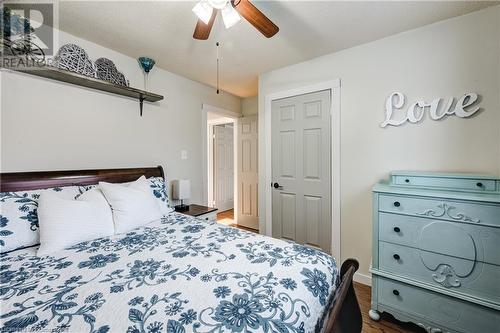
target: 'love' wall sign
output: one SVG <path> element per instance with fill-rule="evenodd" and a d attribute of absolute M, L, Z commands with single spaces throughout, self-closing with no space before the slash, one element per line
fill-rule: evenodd
<path fill-rule="evenodd" d="M 385 127 L 389 125 L 394 126 L 399 126 L 406 122 L 417 123 L 423 119 L 426 110 L 428 110 L 429 115 L 432 120 L 439 120 L 447 116 L 454 115 L 461 118 L 466 118 L 470 117 L 479 111 L 480 107 L 472 107 L 478 100 L 478 95 L 474 93 L 468 93 L 459 98 L 455 104 L 455 97 L 450 97 L 444 107 L 440 108 L 440 104 L 442 104 L 443 98 L 438 98 L 429 103 L 422 101 L 417 101 L 409 105 L 405 117 L 401 120 L 392 119 L 396 112 L 402 110 L 405 103 L 405 95 L 399 92 L 394 92 L 387 98 L 385 112 L 385 119 L 380 126 Z"/>

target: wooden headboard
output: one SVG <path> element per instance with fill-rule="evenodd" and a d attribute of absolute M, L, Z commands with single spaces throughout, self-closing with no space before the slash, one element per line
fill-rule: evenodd
<path fill-rule="evenodd" d="M 58 171 L 26 172 L 4 173 L 0 173 L 0 192 L 7 192 L 42 189 L 46 188 L 79 185 L 79 186 L 96 184 L 101 181 L 114 183 L 134 181 L 144 174 L 146 178 L 153 177 L 160 177 L 165 178 L 162 166 L 157 167 L 113 169 L 80 170 Z"/>

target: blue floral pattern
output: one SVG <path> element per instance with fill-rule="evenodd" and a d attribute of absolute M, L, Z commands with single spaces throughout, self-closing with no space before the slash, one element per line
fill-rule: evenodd
<path fill-rule="evenodd" d="M 228 232 L 225 227 L 214 228 L 208 233 L 201 232 L 206 228 L 206 222 L 198 219 L 193 219 L 185 215 L 178 214 L 171 214 L 160 220 L 165 228 L 152 228 L 147 226 L 138 231 L 132 231 L 126 234 L 124 238 L 113 240 L 106 238 L 99 239 L 92 241 L 79 243 L 70 248 L 82 252 L 92 253 L 97 251 L 114 252 L 125 250 L 131 255 L 145 250 L 152 251 L 161 246 L 163 251 L 170 254 L 175 258 L 195 257 L 199 256 L 208 257 L 217 257 L 218 262 L 229 260 L 233 260 L 236 256 L 229 252 L 221 251 L 221 243 L 231 240 L 252 237 L 254 234 L 233 228 L 230 228 L 237 231 Z M 180 229 L 176 234 L 176 229 L 169 227 L 174 225 Z M 203 241 L 217 238 L 218 242 L 212 241 Z M 171 219 L 174 215 L 178 218 Z"/>
<path fill-rule="evenodd" d="M 156 199 L 160 201 L 160 205 L 162 213 L 167 214 L 174 210 L 170 208 L 170 203 L 167 190 L 166 183 L 164 179 L 160 177 L 152 177 L 147 180 L 149 180 L 153 195 Z"/>
<path fill-rule="evenodd" d="M 150 187 L 152 188 L 154 196 L 164 202 L 168 205 L 169 201 L 165 183 L 163 179 L 160 177 L 151 177 L 153 178 L 149 178 L 151 184 Z"/>
<path fill-rule="evenodd" d="M 308 278 L 302 281 L 308 289 L 314 296 L 319 298 L 321 304 L 326 306 L 326 301 L 329 294 L 329 288 L 330 288 L 329 284 L 326 280 L 326 275 L 324 272 L 320 271 L 316 268 L 312 271 L 307 268 L 303 268 L 301 274 Z"/>
<path fill-rule="evenodd" d="M 231 294 L 231 290 L 229 287 L 225 286 L 219 286 L 213 290 L 213 292 L 217 299 L 218 298 L 224 298 L 227 296 Z"/>
<path fill-rule="evenodd" d="M 0 332 L 35 331 L 104 333 L 109 332 L 145 333 L 271 332 L 313 332 L 324 319 L 324 311 L 337 284 L 338 273 L 334 259 L 320 251 L 200 220 L 176 213 L 171 213 L 163 219 L 124 234 L 77 244 L 71 248 L 43 257 L 36 256 L 36 247 L 0 254 L 0 299 L 3 308 L 0 317 Z M 10 223 L 0 218 L 0 225 Z"/>
<path fill-rule="evenodd" d="M 304 264 L 311 264 L 316 265 L 320 263 L 328 267 L 332 276 L 332 284 L 335 284 L 336 270 L 336 266 L 333 258 L 322 251 L 306 246 L 290 243 L 286 246 L 278 246 L 272 242 L 265 240 L 258 240 L 260 241 L 249 242 L 245 244 L 240 243 L 236 245 L 249 261 L 253 264 L 261 264 L 266 263 L 271 267 L 279 264 L 286 267 Z"/>
<path fill-rule="evenodd" d="M 184 269 L 175 268 L 169 264 L 164 264 L 164 261 L 157 261 L 153 259 L 149 259 L 144 261 L 136 260 L 134 262 L 127 265 L 129 269 L 128 273 L 124 273 L 124 270 L 119 269 L 107 274 L 105 279 L 101 280 L 102 283 L 111 282 L 110 291 L 112 293 L 117 293 L 136 288 L 145 285 L 151 286 L 165 283 L 169 280 L 175 280 L 180 277 L 190 280 L 192 278 L 197 276 L 200 271 L 198 268 L 189 265 Z"/>
<path fill-rule="evenodd" d="M 38 218 L 37 213 L 38 203 L 41 193 L 47 191 L 60 192 L 60 196 L 64 198 L 75 198 L 86 191 L 95 186 L 93 185 L 88 186 L 77 186 L 57 187 L 39 190 L 12 192 L 0 192 L 0 203 L 2 206 L 2 213 L 0 221 L 0 253 L 14 250 L 20 248 L 39 244 Z"/>
<path fill-rule="evenodd" d="M 2 239 L 1 238 L 6 237 L 13 234 L 14 233 L 6 228 L 9 222 L 9 219 L 6 217 L 2 215 L 0 215 L 0 228 L 3 228 L 0 230 L 0 246 L 4 247 L 5 245 L 5 241 Z"/>
<path fill-rule="evenodd" d="M 79 268 L 83 268 L 87 267 L 91 269 L 95 269 L 105 267 L 107 263 L 115 262 L 119 259 L 118 255 L 114 253 L 110 254 L 106 255 L 100 254 L 93 256 L 90 257 L 89 260 L 80 262 L 78 266 Z"/>
<path fill-rule="evenodd" d="M 230 283 L 239 287 L 232 295 L 230 300 L 221 300 L 215 308 L 207 307 L 200 312 L 199 321 L 194 324 L 194 332 L 201 332 L 227 331 L 234 332 L 260 331 L 265 332 L 305 332 L 305 320 L 311 317 L 309 305 L 302 299 L 293 297 L 279 287 L 278 279 L 272 271 L 263 276 L 253 272 L 244 274 L 237 272 L 220 273 L 217 269 L 213 269 L 210 275 L 212 281 Z M 231 290 L 225 288 L 225 297 L 230 294 Z M 213 293 L 220 295 L 219 290 L 215 289 Z"/>
<path fill-rule="evenodd" d="M 235 294 L 231 302 L 229 301 L 223 301 L 217 306 L 214 318 L 217 321 L 222 323 L 224 327 L 234 332 L 240 332 L 249 328 L 256 329 L 263 323 L 263 319 L 260 314 L 264 311 L 264 306 L 260 303 L 258 299 L 249 299 L 248 294 Z"/>

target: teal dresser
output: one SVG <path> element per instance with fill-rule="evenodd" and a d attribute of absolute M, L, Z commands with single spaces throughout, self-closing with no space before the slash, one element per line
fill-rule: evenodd
<path fill-rule="evenodd" d="M 401 321 L 412 321 L 430 333 L 451 332 L 488 333 L 500 332 L 500 179 L 494 177 L 477 175 L 403 172 L 392 172 L 389 180 L 378 183 L 373 190 L 373 259 L 371 271 L 372 275 L 372 302 L 369 316 L 375 320 L 379 320 L 381 312 L 388 312 Z"/>

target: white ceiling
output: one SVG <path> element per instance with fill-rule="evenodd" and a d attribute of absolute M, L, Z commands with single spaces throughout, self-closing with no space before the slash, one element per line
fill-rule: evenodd
<path fill-rule="evenodd" d="M 247 22 L 243 20 L 231 29 L 225 29 L 219 16 L 207 42 L 192 39 L 196 18 L 191 10 L 195 1 L 69 1 L 59 3 L 60 13 L 59 17 L 60 29 L 136 58 L 147 54 L 155 59 L 159 67 L 214 87 L 216 81 L 215 62 L 216 53 L 215 42 L 221 41 L 221 88 L 240 97 L 257 95 L 258 74 L 358 45 L 448 18 L 461 15 L 500 3 L 496 1 L 422 1 L 411 2 L 379 1 L 253 1 L 255 5 L 280 27 L 279 33 L 271 39 L 265 38 Z"/>

